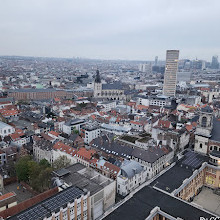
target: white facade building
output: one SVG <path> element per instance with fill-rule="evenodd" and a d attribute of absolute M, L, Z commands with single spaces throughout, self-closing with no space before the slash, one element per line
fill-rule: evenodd
<path fill-rule="evenodd" d="M 116 107 L 116 102 L 114 101 L 111 102 L 111 101 L 107 102 L 104 102 L 98 103 L 98 106 L 103 106 L 103 109 L 101 111 L 107 112 Z"/>
<path fill-rule="evenodd" d="M 75 120 L 71 120 L 62 125 L 63 132 L 69 135 L 75 130 L 80 131 L 81 126 L 85 123 L 84 120 L 80 119 L 73 119 Z"/>
<path fill-rule="evenodd" d="M 3 122 L 0 122 L 0 136 L 3 137 L 7 136 L 15 132 L 15 131 L 14 127 L 11 126 Z"/>
<path fill-rule="evenodd" d="M 141 164 L 133 160 L 125 160 L 122 165 L 121 168 L 120 174 L 117 177 L 117 193 L 123 196 L 125 196 L 135 189 L 147 180 L 147 173 L 141 165 Z"/>
<path fill-rule="evenodd" d="M 81 135 L 84 140 L 85 143 L 88 144 L 93 140 L 98 137 L 100 136 L 101 132 L 101 130 L 99 126 L 95 124 L 88 124 L 84 125 L 81 129 Z"/>
<path fill-rule="evenodd" d="M 127 161 L 129 160 L 125 160 L 122 165 L 121 168 L 120 174 L 117 177 L 117 193 L 123 196 L 125 196 L 131 192 L 147 180 L 147 174 L 146 176 L 147 171 L 141 166 L 141 164 L 133 160 Z"/>

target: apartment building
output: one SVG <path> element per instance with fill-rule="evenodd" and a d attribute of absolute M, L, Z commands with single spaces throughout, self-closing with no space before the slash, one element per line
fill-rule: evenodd
<path fill-rule="evenodd" d="M 147 172 L 140 163 L 137 162 L 133 160 L 125 160 L 122 164 L 120 173 L 117 177 L 117 193 L 123 196 L 125 196 L 131 192 L 147 180 Z"/>
<path fill-rule="evenodd" d="M 94 123 L 92 124 L 87 124 L 83 126 L 82 125 L 81 131 L 81 135 L 84 140 L 85 143 L 88 144 L 93 140 L 98 137 L 100 136 L 101 132 L 100 126 L 98 124 Z"/>
<path fill-rule="evenodd" d="M 7 136 L 14 133 L 15 132 L 15 128 L 3 122 L 0 122 L 0 136 L 3 137 Z"/>
<path fill-rule="evenodd" d="M 83 220 L 87 220 L 91 219 L 90 212 L 90 193 L 82 190 L 74 186 L 72 186 L 66 189 L 65 189 L 43 201 L 11 217 L 12 220 L 25 219 L 33 220 L 37 219 L 52 220 Z"/>

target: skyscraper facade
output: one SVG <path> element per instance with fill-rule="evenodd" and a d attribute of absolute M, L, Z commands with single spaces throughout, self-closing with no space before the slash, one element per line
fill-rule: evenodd
<path fill-rule="evenodd" d="M 175 97 L 176 91 L 177 74 L 178 66 L 179 54 L 179 50 L 167 50 L 166 55 L 166 62 L 164 78 L 163 93 L 164 95 L 169 96 Z"/>
<path fill-rule="evenodd" d="M 214 69 L 219 69 L 219 67 L 218 56 L 213 56 L 212 59 L 211 68 Z"/>
<path fill-rule="evenodd" d="M 155 57 L 155 61 L 154 65 L 157 66 L 158 66 L 158 56 Z"/>

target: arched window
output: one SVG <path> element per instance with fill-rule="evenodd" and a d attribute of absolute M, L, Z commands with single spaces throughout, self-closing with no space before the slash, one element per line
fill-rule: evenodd
<path fill-rule="evenodd" d="M 212 145 L 211 147 L 210 145 L 210 151 L 214 150 L 213 149 Z"/>
<path fill-rule="evenodd" d="M 207 122 L 207 118 L 206 117 L 202 117 L 201 127 L 202 125 L 202 127 L 206 127 Z"/>
<path fill-rule="evenodd" d="M 202 143 L 200 143 L 200 148 L 202 148 Z"/>
<path fill-rule="evenodd" d="M 218 151 L 217 150 L 217 146 L 214 146 L 214 150 Z"/>

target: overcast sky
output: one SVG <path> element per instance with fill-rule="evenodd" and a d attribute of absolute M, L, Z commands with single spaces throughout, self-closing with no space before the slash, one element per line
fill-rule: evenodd
<path fill-rule="evenodd" d="M 159 56 L 159 59 L 165 59 L 166 49 L 180 49 L 180 58 L 201 59 L 211 60 L 212 55 L 220 55 L 220 0 L 107 0 L 0 0 L 0 55 L 12 55 L 62 57 L 80 57 L 110 59 L 153 60 L 155 56 Z"/>

